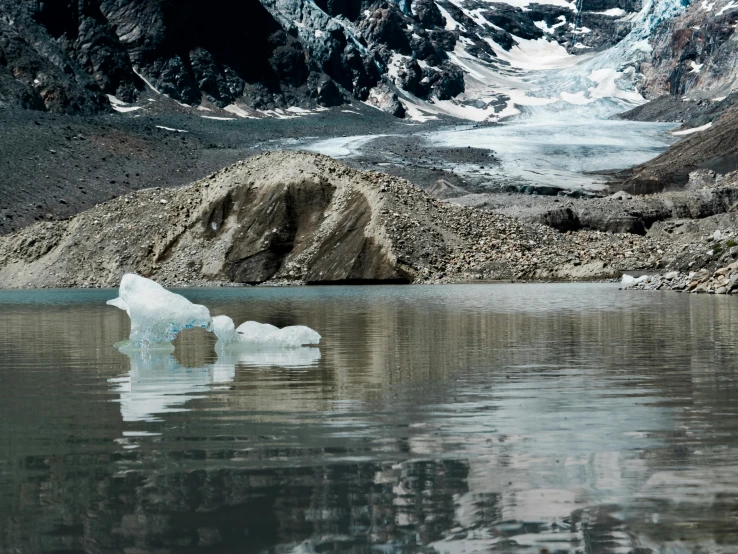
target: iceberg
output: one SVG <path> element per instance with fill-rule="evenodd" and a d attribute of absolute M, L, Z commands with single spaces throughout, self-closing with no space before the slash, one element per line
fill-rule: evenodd
<path fill-rule="evenodd" d="M 222 315 L 212 318 L 212 329 L 218 339 L 217 348 L 236 346 L 252 349 L 279 348 L 299 348 L 306 345 L 318 345 L 321 337 L 317 332 L 307 326 L 289 326 L 280 329 L 273 325 L 260 323 L 253 321 L 247 321 L 236 328 L 234 322 L 230 317 Z"/>
<path fill-rule="evenodd" d="M 123 351 L 154 350 L 173 350 L 172 342 L 180 331 L 191 328 L 203 328 L 215 333 L 218 339 L 216 346 L 219 350 L 237 347 L 241 350 L 262 350 L 299 349 L 306 345 L 318 345 L 321 338 L 320 334 L 307 326 L 289 326 L 281 329 L 273 325 L 248 321 L 236 328 L 232 318 L 223 315 L 211 317 L 208 308 L 191 302 L 181 295 L 171 292 L 152 280 L 133 274 L 125 274 L 121 281 L 118 297 L 110 300 L 106 303 L 127 312 L 131 322 L 130 340 L 115 344 Z M 295 362 L 298 366 L 305 360 L 311 364 L 315 355 L 303 352 L 298 355 L 274 358 L 278 364 Z"/>
<path fill-rule="evenodd" d="M 182 296 L 168 291 L 156 282 L 134 274 L 127 274 L 122 277 L 118 297 L 106 303 L 125 311 L 129 315 L 131 326 L 129 341 L 119 346 L 130 349 L 166 347 L 171 348 L 171 342 L 181 330 L 198 327 L 210 329 L 212 321 L 209 311 L 205 306 L 194 304 Z"/>

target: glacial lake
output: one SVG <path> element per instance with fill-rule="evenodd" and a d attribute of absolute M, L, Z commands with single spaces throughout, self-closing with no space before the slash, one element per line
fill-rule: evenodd
<path fill-rule="evenodd" d="M 615 284 L 492 285 L 194 289 L 179 292 L 239 322 L 249 319 L 280 325 L 306 324 L 323 334 L 320 347 L 217 358 L 211 334 L 189 330 L 177 339 L 175 353 L 121 355 L 112 345 L 128 336 L 127 314 L 104 304 L 117 293 L 107 290 L 0 291 L 0 552 L 190 553 L 447 552 L 735 553 L 738 547 L 738 298 L 620 291 Z"/>

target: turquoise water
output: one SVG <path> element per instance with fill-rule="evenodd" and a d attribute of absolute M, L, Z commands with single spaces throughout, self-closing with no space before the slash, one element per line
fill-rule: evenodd
<path fill-rule="evenodd" d="M 128 335 L 127 315 L 105 304 L 115 290 L 0 291 L 0 552 L 648 552 L 738 552 L 738 396 L 735 336 L 738 302 L 732 297 L 623 292 L 611 284 L 550 285 L 497 285 L 192 289 L 179 292 L 238 322 L 250 319 L 279 325 L 305 324 L 324 336 L 319 348 L 217 357 L 213 337 L 201 329 L 180 335 L 174 353 L 121 355 L 112 345 Z"/>

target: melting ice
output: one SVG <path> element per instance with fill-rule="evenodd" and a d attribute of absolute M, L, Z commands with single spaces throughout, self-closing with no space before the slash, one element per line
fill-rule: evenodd
<path fill-rule="evenodd" d="M 191 302 L 179 294 L 170 292 L 154 281 L 134 274 L 127 274 L 122 277 L 118 297 L 106 302 L 127 312 L 131 321 L 130 340 L 119 345 L 122 350 L 154 349 L 159 348 L 172 349 L 171 342 L 181 330 L 192 328 L 204 328 L 214 332 L 218 338 L 218 349 L 226 349 L 236 347 L 254 350 L 296 348 L 306 345 L 317 345 L 322 337 L 315 331 L 305 326 L 291 326 L 280 329 L 272 325 L 248 321 L 236 328 L 232 319 L 224 315 L 211 317 L 208 308 Z"/>
<path fill-rule="evenodd" d="M 130 348 L 148 348 L 166 345 L 176 338 L 177 334 L 184 329 L 200 327 L 208 328 L 212 321 L 209 311 L 205 306 L 194 304 L 182 296 L 168 291 L 156 282 L 134 274 L 125 274 L 121 281 L 118 297 L 106 303 L 126 311 L 130 318 L 131 326 L 129 342 L 124 346 Z"/>
<path fill-rule="evenodd" d="M 319 343 L 321 336 L 311 328 L 304 326 L 289 326 L 281 329 L 269 324 L 264 324 L 253 321 L 247 321 L 236 328 L 232 319 L 226 316 L 215 316 L 213 320 L 212 328 L 218 339 L 218 346 L 235 345 L 254 349 L 275 347 L 282 348 L 295 348 L 305 345 Z"/>

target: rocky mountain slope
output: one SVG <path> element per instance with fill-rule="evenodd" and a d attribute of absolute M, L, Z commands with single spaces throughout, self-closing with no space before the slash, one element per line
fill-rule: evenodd
<path fill-rule="evenodd" d="M 641 88 L 644 95 L 650 99 L 666 94 L 695 101 L 704 100 L 719 102 L 738 89 L 738 43 L 735 37 L 735 28 L 738 21 L 738 4 L 730 0 L 698 1 L 690 2 L 684 12 L 658 26 L 649 41 L 653 50 L 652 59 L 641 65 L 643 80 Z"/>
<path fill-rule="evenodd" d="M 218 284 L 373 282 L 445 282 L 506 279 L 584 279 L 618 277 L 623 270 L 657 267 L 662 253 L 661 244 L 643 236 L 583 230 L 577 233 L 562 233 L 550 227 L 484 211 L 440 202 L 406 181 L 378 173 L 353 170 L 317 153 L 275 152 L 239 163 L 181 189 L 146 189 L 103 203 L 67 221 L 41 222 L 0 238 L 0 287 L 114 286 L 125 272 L 136 272 L 170 286 Z"/>
<path fill-rule="evenodd" d="M 510 63 L 509 51 L 523 45 L 528 56 L 561 45 L 576 53 L 614 44 L 629 32 L 628 14 L 640 8 L 639 0 L 610 0 L 495 3 L 477 0 L 317 0 L 248 0 L 237 2 L 191 0 L 175 3 L 159 0 L 0 0 L 0 105 L 67 113 L 95 113 L 137 102 L 144 91 L 154 90 L 187 105 L 228 109 L 235 114 L 257 116 L 278 109 L 339 105 L 353 99 L 368 102 L 401 117 L 412 104 L 458 99 L 457 105 L 486 109 L 487 116 L 504 111 L 505 98 L 480 98 L 478 94 L 463 95 L 470 79 L 479 80 L 479 69 L 502 75 L 520 70 Z"/>
<path fill-rule="evenodd" d="M 647 193 L 671 187 L 683 187 L 689 185 L 691 172 L 699 171 L 692 179 L 704 180 L 704 171 L 712 172 L 712 179 L 738 169 L 738 153 L 735 140 L 738 133 L 738 113 L 735 104 L 738 97 L 738 36 L 735 29 L 738 24 L 738 4 L 730 0 L 700 1 L 690 2 L 683 12 L 657 26 L 649 41 L 652 52 L 651 57 L 640 65 L 640 92 L 651 101 L 623 115 L 627 118 L 645 121 L 679 121 L 684 124 L 680 133 L 684 138 L 661 156 L 622 174 L 626 190 L 637 193 Z"/>

